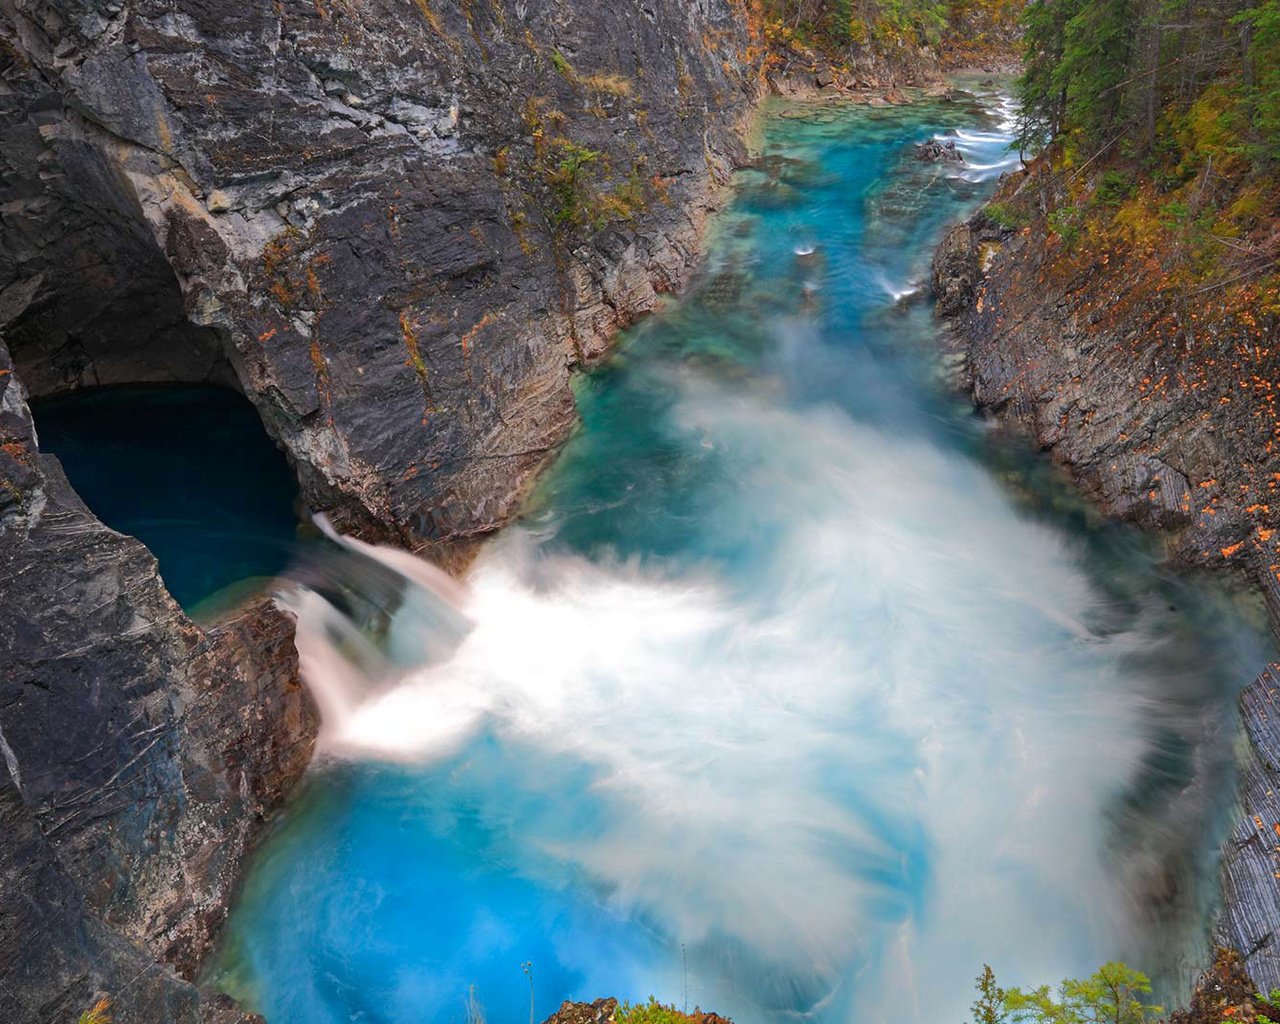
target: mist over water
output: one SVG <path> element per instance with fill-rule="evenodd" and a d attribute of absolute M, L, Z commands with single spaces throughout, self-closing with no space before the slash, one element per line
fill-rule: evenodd
<path fill-rule="evenodd" d="M 231 923 L 215 980 L 275 1021 L 461 1021 L 471 992 L 494 1023 L 528 1019 L 530 990 L 520 965 L 532 960 L 538 1020 L 567 998 L 660 996 L 753 1022 L 962 1020 L 984 961 L 1009 984 L 1050 982 L 1119 956 L 1160 976 L 1173 996 L 1202 949 L 1215 889 L 1213 852 L 1232 798 L 1233 697 L 1263 654 L 1225 597 L 1165 576 L 1133 533 L 1097 524 L 1034 455 L 997 443 L 942 385 L 929 309 L 915 302 L 939 228 L 973 206 L 1008 162 L 1003 101 L 982 95 L 891 110 L 775 106 L 759 166 L 740 174 L 734 202 L 719 220 L 705 272 L 690 296 L 630 334 L 610 365 L 578 382 L 583 425 L 532 498 L 525 520 L 488 547 L 460 589 L 395 554 L 354 544 L 293 597 L 305 674 L 324 711 L 320 764 L 263 851 Z M 936 134 L 959 140 L 965 167 L 916 164 L 910 145 Z"/>

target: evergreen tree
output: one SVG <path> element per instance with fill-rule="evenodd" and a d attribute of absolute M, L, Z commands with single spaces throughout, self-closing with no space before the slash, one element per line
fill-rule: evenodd
<path fill-rule="evenodd" d="M 1261 163 L 1274 164 L 1280 161 L 1280 0 L 1267 0 L 1239 15 L 1233 21 L 1242 27 L 1246 52 L 1245 90 L 1253 130 L 1257 137 L 1255 158 Z"/>
<path fill-rule="evenodd" d="M 1130 0 L 1091 0 L 1080 5 L 1065 25 L 1062 59 L 1058 73 L 1066 101 L 1065 116 L 1095 142 L 1104 142 L 1103 135 L 1114 130 L 1123 107 L 1122 85 L 1130 77 L 1132 46 L 1137 26 L 1135 4 Z"/>
<path fill-rule="evenodd" d="M 1082 0 L 1034 0 L 1026 6 L 1023 17 L 1024 41 L 1024 71 L 1018 83 L 1021 104 L 1016 142 L 1024 157 L 1037 153 L 1060 132 L 1066 108 L 1066 90 L 1062 69 L 1067 23 L 1076 13 Z"/>
<path fill-rule="evenodd" d="M 972 1005 L 971 1011 L 974 1024 L 1004 1024 L 1008 1017 L 1008 1012 L 1005 1006 L 1006 992 L 997 985 L 992 968 L 984 964 L 982 972 L 974 982 L 979 996 Z"/>

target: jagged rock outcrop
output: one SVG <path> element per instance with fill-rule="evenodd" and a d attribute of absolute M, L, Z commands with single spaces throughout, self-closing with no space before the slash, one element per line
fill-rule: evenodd
<path fill-rule="evenodd" d="M 964 164 L 964 158 L 955 141 L 951 140 L 944 141 L 935 139 L 916 144 L 916 158 L 923 162 L 938 162 Z"/>
<path fill-rule="evenodd" d="M 1231 572 L 1263 594 L 1280 637 L 1280 415 L 1276 405 L 1280 368 L 1280 316 L 1250 308 L 1214 308 L 1215 295 L 1162 287 L 1164 275 L 1156 261 L 1116 251 L 1071 251 L 1036 227 L 1011 230 L 982 213 L 944 238 L 933 267 L 939 313 L 952 319 L 948 343 L 962 359 L 962 374 L 978 405 L 1024 427 L 1066 468 L 1106 514 L 1159 530 L 1175 563 Z M 1224 908 L 1219 938 L 1243 953 L 1253 978 L 1267 989 L 1280 986 L 1280 747 L 1275 704 L 1279 681 L 1274 666 L 1244 690 L 1241 705 L 1249 747 L 1242 767 L 1241 812 L 1223 851 Z M 1022 178 L 1005 183 L 1001 200 L 1017 194 Z"/>
<path fill-rule="evenodd" d="M 290 621 L 262 603 L 204 632 L 186 618 L 163 587 L 153 556 L 137 541 L 107 529 L 80 503 L 53 456 L 39 455 L 20 385 L 0 343 L 0 601 L 0 756 L 0 1010 L 8 1020 L 39 1022 L 72 1021 L 104 993 L 112 999 L 118 1024 L 240 1020 L 240 1013 L 220 999 L 202 998 L 190 981 L 226 911 L 227 900 L 257 825 L 297 779 L 309 760 L 315 720 L 298 678 Z"/>
<path fill-rule="evenodd" d="M 557 1011 L 542 1024 L 613 1024 L 619 1003 L 615 998 L 602 998 L 590 1003 L 563 1002 Z"/>
<path fill-rule="evenodd" d="M 690 271 L 716 187 L 743 153 L 738 130 L 759 89 L 745 18 L 728 0 L 601 5 L 455 0 L 295 0 L 234 10 L 199 0 L 3 0 L 0 9 L 6 214 L 0 223 L 0 280 L 17 370 L 42 388 L 131 377 L 130 365 L 177 379 L 232 376 L 256 404 L 269 431 L 289 450 L 310 504 L 345 526 L 410 542 L 478 535 L 506 520 L 526 480 L 574 422 L 568 368 L 600 353 L 611 330 L 649 309 Z M 115 330 L 124 311 L 135 323 Z"/>

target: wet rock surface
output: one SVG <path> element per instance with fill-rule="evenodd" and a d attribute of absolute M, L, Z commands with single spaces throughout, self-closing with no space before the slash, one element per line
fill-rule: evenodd
<path fill-rule="evenodd" d="M 236 1021 L 242 1016 L 224 1000 L 204 997 L 190 981 L 225 913 L 226 901 L 259 822 L 292 786 L 309 760 L 315 723 L 308 698 L 298 681 L 291 622 L 264 603 L 203 632 L 187 620 L 164 588 L 153 557 L 138 541 L 106 529 L 79 501 L 54 458 L 37 452 L 20 386 L 0 344 L 0 475 L 5 483 L 0 510 L 0 589 L 6 611 L 0 622 L 0 841 L 0 1005 L 9 1019 L 34 1022 L 74 1020 L 103 994 L 111 998 L 117 1022 Z"/>
<path fill-rule="evenodd" d="M 1237 819 L 1224 848 L 1223 869 L 1224 906 L 1219 930 L 1223 938 L 1243 954 L 1245 964 L 1267 991 L 1280 987 L 1280 888 L 1280 692 L 1280 670 L 1273 666 L 1242 693 L 1241 705 L 1248 745 L 1242 757 L 1240 790 L 1243 812 Z"/>
<path fill-rule="evenodd" d="M 964 164 L 964 158 L 955 141 L 931 140 L 916 144 L 916 156 L 919 161 L 934 163 L 938 162 L 958 164 Z"/>
<path fill-rule="evenodd" d="M 0 278 L 11 349 L 33 392 L 107 379 L 186 379 L 231 376 L 256 404 L 269 431 L 288 448 L 313 508 L 330 511 L 338 525 L 415 542 L 481 535 L 507 519 L 526 481 L 574 422 L 569 367 L 602 353 L 609 333 L 656 305 L 694 266 L 700 228 L 719 184 L 742 155 L 738 128 L 759 91 L 745 23 L 728 1 L 587 7 L 574 0 L 532 5 L 442 2 L 329 4 L 301 0 L 241 11 L 203 2 L 14 0 L 0 8 L 0 66 L 9 89 L 0 113 L 8 212 L 0 224 Z"/>
<path fill-rule="evenodd" d="M 961 384 L 971 389 L 976 404 L 1029 431 L 1076 480 L 1105 513 L 1158 531 L 1176 565 L 1227 572 L 1263 595 L 1274 631 L 1280 637 L 1280 466 L 1273 452 L 1280 429 L 1270 382 L 1280 378 L 1280 352 L 1272 325 L 1270 342 L 1257 341 L 1258 324 L 1248 309 L 1215 320 L 1179 291 L 1151 288 L 1157 269 L 1113 251 L 1082 260 L 1029 229 L 1004 229 L 981 214 L 946 235 L 933 262 L 938 311 L 953 328 L 946 342 L 960 359 Z M 1248 746 L 1242 762 L 1241 811 L 1223 851 L 1224 906 L 1217 937 L 1244 955 L 1244 964 L 1263 988 L 1280 987 L 1280 741 L 1275 704 L 1280 682 L 1273 667 L 1243 690 L 1241 706 Z"/>
<path fill-rule="evenodd" d="M 932 262 L 932 279 L 938 315 L 945 317 L 954 316 L 964 311 L 970 303 L 980 273 L 972 231 L 968 224 L 963 224 L 949 231 L 935 252 Z"/>

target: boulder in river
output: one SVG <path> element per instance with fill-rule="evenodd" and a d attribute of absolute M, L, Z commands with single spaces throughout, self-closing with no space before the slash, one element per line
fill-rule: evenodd
<path fill-rule="evenodd" d="M 935 139 L 931 139 L 925 142 L 916 144 L 916 158 L 923 162 L 935 162 L 963 164 L 965 159 L 959 150 L 954 140 L 943 141 Z"/>

